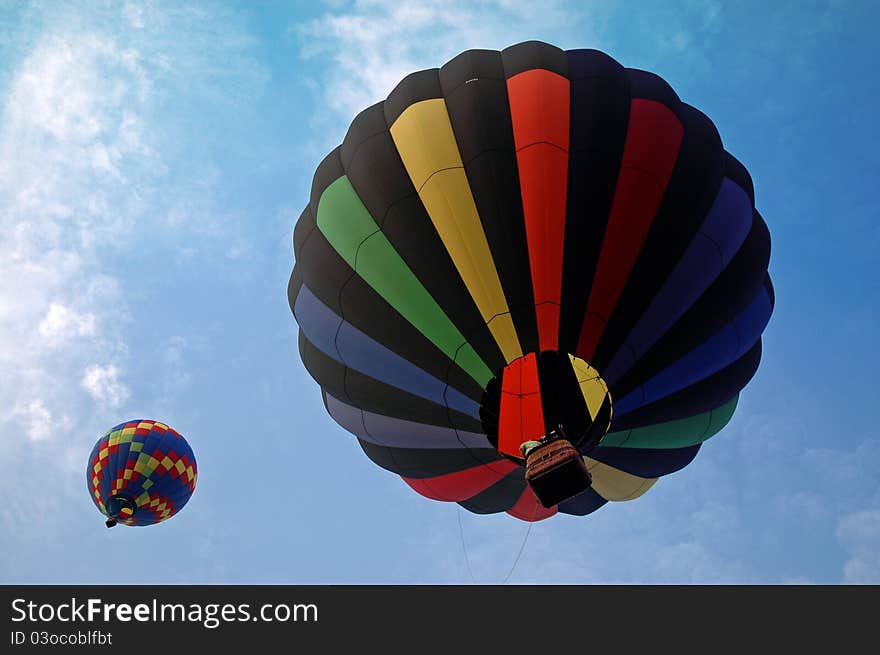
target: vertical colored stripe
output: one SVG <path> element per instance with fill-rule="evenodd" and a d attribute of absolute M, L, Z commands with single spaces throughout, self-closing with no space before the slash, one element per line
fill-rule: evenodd
<path fill-rule="evenodd" d="M 522 442 L 522 417 L 520 405 L 521 401 L 521 368 L 522 360 L 517 360 L 504 369 L 502 380 L 502 388 L 499 412 L 498 435 L 498 448 L 499 452 L 510 454 L 520 458 L 519 446 Z"/>
<path fill-rule="evenodd" d="M 443 449 L 488 449 L 490 446 L 486 436 L 482 434 L 407 420 L 366 411 L 345 403 L 323 390 L 325 405 L 331 417 L 342 427 L 359 438 L 380 446 L 396 448 Z"/>
<path fill-rule="evenodd" d="M 294 314 L 301 328 L 309 341 L 329 357 L 354 370 L 414 395 L 474 417 L 479 418 L 479 404 L 459 392 L 371 338 L 335 314 L 304 285 L 297 298 L 294 308 Z"/>
<path fill-rule="evenodd" d="M 426 478 L 415 478 L 400 476 L 408 485 L 421 495 L 434 500 L 445 501 L 464 501 L 482 492 L 506 476 L 518 466 L 512 462 L 503 460 L 490 466 L 478 466 L 438 476 Z"/>
<path fill-rule="evenodd" d="M 558 508 L 558 512 L 578 516 L 585 516 L 604 506 L 608 501 L 602 497 L 591 487 L 576 495 L 559 503 Z"/>
<path fill-rule="evenodd" d="M 705 220 L 671 273 L 632 329 L 603 374 L 609 384 L 614 384 L 699 298 L 719 276 L 746 239 L 753 222 L 753 206 L 747 192 L 729 178 L 725 178 Z"/>
<path fill-rule="evenodd" d="M 634 499 L 644 494 L 656 482 L 657 478 L 643 478 L 620 470 L 585 456 L 585 461 L 592 477 L 592 488 L 602 497 L 610 501 L 624 501 Z"/>
<path fill-rule="evenodd" d="M 731 419 L 738 401 L 738 394 L 721 406 L 709 411 L 693 416 L 613 433 L 606 435 L 602 442 L 602 447 L 615 447 L 653 449 L 662 449 L 681 448 L 701 443 L 718 433 Z"/>
<path fill-rule="evenodd" d="M 516 503 L 506 512 L 514 517 L 524 521 L 531 522 L 541 521 L 550 517 L 557 513 L 557 506 L 549 508 L 544 508 L 538 500 L 531 488 L 526 486 Z"/>
<path fill-rule="evenodd" d="M 342 176 L 329 185 L 321 196 L 318 207 L 317 225 L 327 240 L 345 261 L 380 295 L 407 320 L 484 388 L 494 375 L 415 276 L 381 231 L 358 197 L 347 177 Z"/>
<path fill-rule="evenodd" d="M 530 440 L 537 439 L 545 435 L 546 431 L 545 427 L 537 362 L 537 357 L 535 353 L 531 353 L 523 359 L 523 364 L 521 368 L 521 388 L 523 401 L 521 406 L 523 430 L 521 443 Z M 519 445 L 517 445 L 517 453 L 519 453 Z"/>
<path fill-rule="evenodd" d="M 700 450 L 700 443 L 680 448 L 660 449 L 625 448 L 599 446 L 590 452 L 590 457 L 595 460 L 622 472 L 644 479 L 656 479 L 673 473 L 682 469 L 692 462 Z"/>
<path fill-rule="evenodd" d="M 670 108 L 660 102 L 644 99 L 634 99 L 631 104 L 630 117 L 620 172 L 609 219 L 580 335 L 577 351 L 578 356 L 588 361 L 592 360 L 600 338 L 638 256 L 671 177 L 683 135 L 683 126 Z"/>
<path fill-rule="evenodd" d="M 525 357 L 515 361 L 503 371 L 498 433 L 498 451 L 514 457 L 521 458 L 520 445 L 526 441 L 539 438 L 545 434 L 544 419 L 541 398 L 536 353 L 531 353 Z"/>
<path fill-rule="evenodd" d="M 521 356 L 522 351 L 482 225 L 472 195 L 444 101 L 441 97 L 413 103 L 399 116 L 390 129 L 393 140 L 415 188 L 438 233 L 484 320 L 508 363 Z"/>
<path fill-rule="evenodd" d="M 590 416 L 591 420 L 595 420 L 603 403 L 608 395 L 608 390 L 607 386 L 596 370 L 583 361 L 569 354 L 569 358 L 574 371 Z"/>
<path fill-rule="evenodd" d="M 532 69 L 513 76 L 507 82 L 523 209 L 540 345 L 540 350 L 557 350 L 558 346 L 563 260 L 569 151 L 570 95 L 568 79 L 545 69 Z"/>
<path fill-rule="evenodd" d="M 759 339 L 770 318 L 773 307 L 769 289 L 763 287 L 751 303 L 728 324 L 682 357 L 648 379 L 621 399 L 618 406 L 619 412 L 623 415 L 656 401 L 709 377 L 735 361 L 747 353 Z"/>

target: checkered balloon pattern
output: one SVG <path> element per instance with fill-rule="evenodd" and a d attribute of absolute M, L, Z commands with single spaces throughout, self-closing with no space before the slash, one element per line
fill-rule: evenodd
<path fill-rule="evenodd" d="M 86 473 L 88 487 L 94 503 L 103 514 L 110 516 L 107 506 L 110 497 L 119 496 L 131 501 L 133 507 L 122 507 L 117 518 L 118 522 L 130 526 L 149 525 L 163 521 L 177 513 L 187 503 L 195 488 L 197 477 L 197 466 L 193 451 L 183 436 L 166 424 L 150 420 L 134 420 L 117 425 L 105 433 L 97 442 L 92 451 Z"/>

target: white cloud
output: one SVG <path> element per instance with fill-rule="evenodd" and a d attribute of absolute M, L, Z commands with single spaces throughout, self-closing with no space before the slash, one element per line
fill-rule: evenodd
<path fill-rule="evenodd" d="M 97 365 L 90 365 L 85 371 L 81 382 L 82 386 L 95 401 L 113 408 L 117 408 L 125 402 L 130 396 L 130 389 L 120 380 L 120 370 L 114 365 L 103 366 Z"/>
<path fill-rule="evenodd" d="M 38 333 L 43 339 L 47 347 L 57 347 L 72 338 L 78 336 L 93 336 L 96 331 L 96 323 L 95 314 L 88 312 L 81 314 L 60 303 L 52 302 L 47 313 L 38 326 Z"/>
<path fill-rule="evenodd" d="M 130 368 L 128 330 L 133 320 L 126 298 L 131 294 L 129 271 L 150 247 L 191 247 L 197 234 L 200 253 L 213 249 L 225 252 L 240 217 L 227 215 L 215 199 L 222 180 L 204 145 L 183 142 L 192 133 L 185 121 L 186 110 L 206 102 L 219 113 L 253 94 L 267 78 L 248 56 L 249 36 L 239 31 L 233 14 L 215 16 L 203 8 L 182 8 L 173 3 L 105 4 L 86 11 L 75 4 L 59 2 L 31 5 L 18 16 L 15 65 L 7 70 L 0 109 L 0 233 L 0 368 L 0 425 L 4 442 L 31 432 L 31 416 L 41 407 L 53 417 L 68 416 L 78 434 L 90 434 L 104 425 L 80 425 L 98 405 L 120 406 L 128 396 L 127 386 L 112 376 Z M 215 27 L 206 33 L 206 21 Z"/>
<path fill-rule="evenodd" d="M 838 523 L 836 534 L 839 541 L 848 553 L 848 558 L 844 565 L 843 576 L 843 582 L 847 584 L 880 584 L 880 509 L 869 509 L 848 514 L 840 519 Z"/>
<path fill-rule="evenodd" d="M 20 416 L 25 427 L 27 437 L 32 441 L 41 441 L 45 439 L 52 433 L 53 427 L 53 417 L 40 399 L 34 399 L 27 406 L 21 407 L 16 407 L 13 412 L 16 415 Z"/>
<path fill-rule="evenodd" d="M 139 391 L 128 378 L 138 368 L 142 344 L 132 341 L 132 326 L 145 315 L 131 310 L 128 297 L 148 297 L 151 277 L 132 274 L 147 258 L 151 267 L 162 268 L 162 249 L 207 233 L 212 237 L 198 240 L 202 252 L 228 247 L 227 230 L 236 229 L 216 198 L 220 180 L 207 147 L 197 141 L 211 138 L 186 123 L 202 102 L 221 113 L 257 90 L 266 78 L 246 55 L 250 42 L 233 15 L 215 15 L 203 8 L 180 7 L 177 3 L 103 3 L 88 7 L 62 1 L 29 5 L 18 12 L 12 25 L 17 38 L 3 43 L 5 57 L 0 84 L 0 326 L 0 462 L 8 473 L 0 481 L 0 495 L 12 506 L 64 475 L 82 475 L 83 460 L 95 438 L 126 413 L 130 399 Z M 20 512 L 0 512 L 0 532 L 21 542 L 52 526 L 36 525 Z M 43 509 L 49 512 L 68 495 L 81 499 L 81 486 L 71 483 Z M 164 219 L 176 207 L 186 207 L 186 222 L 170 230 Z M 154 398 L 138 398 L 138 406 L 150 405 Z M 218 82 L 231 89 L 227 99 Z M 161 331 L 146 338 L 165 339 Z"/>
<path fill-rule="evenodd" d="M 127 318 L 118 280 L 100 266 L 99 248 L 129 232 L 137 217 L 126 198 L 135 195 L 155 156 L 130 131 L 143 130 L 143 107 L 136 100 L 140 83 L 131 70 L 117 63 L 126 51 L 114 39 L 91 33 L 61 31 L 44 35 L 23 59 L 11 82 L 3 104 L 0 131 L 0 225 L 7 237 L 0 245 L 0 276 L 9 283 L 0 288 L 0 368 L 11 373 L 0 380 L 0 403 L 5 439 L 24 433 L 35 439 L 46 436 L 46 424 L 56 433 L 76 422 L 60 422 L 58 416 L 83 416 L 77 381 L 89 361 L 120 362 L 127 354 L 121 328 Z M 125 393 L 99 386 L 99 376 L 88 377 L 96 397 L 115 405 L 124 401 Z M 124 125 L 128 135 L 119 137 Z"/>
<path fill-rule="evenodd" d="M 315 87 L 321 89 L 322 103 L 334 111 L 334 122 L 341 120 L 346 124 L 361 110 L 385 97 L 403 77 L 414 71 L 440 66 L 460 52 L 472 48 L 502 49 L 521 41 L 544 38 L 561 47 L 596 47 L 599 40 L 594 23 L 580 23 L 584 9 L 574 9 L 557 0 L 534 3 L 494 0 L 478 3 L 460 0 L 426 3 L 409 0 L 358 0 L 330 11 L 316 19 L 296 27 L 294 31 L 301 44 L 303 56 L 320 64 L 322 58 L 331 62 L 327 71 L 321 66 L 322 79 L 313 81 Z"/>
<path fill-rule="evenodd" d="M 158 370 L 161 372 L 157 386 L 158 395 L 155 401 L 156 412 L 163 416 L 171 414 L 172 408 L 181 395 L 191 386 L 192 378 L 186 358 L 187 351 L 194 348 L 201 348 L 202 344 L 193 344 L 185 337 L 178 335 L 167 337 L 159 346 L 157 353 Z"/>
<path fill-rule="evenodd" d="M 143 28 L 145 25 L 144 6 L 141 4 L 137 4 L 132 2 L 128 2 L 123 6 L 122 13 L 126 20 L 135 28 Z"/>
<path fill-rule="evenodd" d="M 728 584 L 749 582 L 749 572 L 741 563 L 731 561 L 716 550 L 699 541 L 677 543 L 657 550 L 653 574 L 657 583 L 665 584 Z"/>

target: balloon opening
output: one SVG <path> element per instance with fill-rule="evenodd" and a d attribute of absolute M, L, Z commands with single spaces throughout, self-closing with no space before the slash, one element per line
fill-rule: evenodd
<path fill-rule="evenodd" d="M 480 412 L 484 430 L 493 446 L 504 456 L 522 465 L 527 457 L 521 449 L 524 444 L 550 438 L 564 438 L 577 450 L 583 454 L 593 449 L 609 430 L 612 416 L 612 400 L 606 384 L 596 369 L 583 360 L 567 353 L 555 351 L 543 351 L 536 353 L 530 353 L 512 361 L 495 375 L 484 393 Z"/>
<path fill-rule="evenodd" d="M 106 505 L 108 518 L 105 523 L 108 528 L 114 527 L 119 521 L 129 518 L 136 512 L 137 507 L 134 501 L 126 495 L 117 494 L 110 497 Z"/>
<path fill-rule="evenodd" d="M 540 503 L 548 509 L 586 490 L 592 481 L 583 456 L 597 446 L 610 428 L 612 413 L 612 400 L 607 385 L 595 368 L 576 356 L 559 351 L 543 351 L 524 355 L 505 366 L 488 385 L 481 405 L 481 419 L 488 438 L 501 455 L 525 467 L 525 478 Z"/>

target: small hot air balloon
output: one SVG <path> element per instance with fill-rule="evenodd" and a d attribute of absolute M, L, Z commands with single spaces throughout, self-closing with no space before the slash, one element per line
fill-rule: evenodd
<path fill-rule="evenodd" d="M 428 498 L 457 502 L 474 513 L 504 512 L 531 522 L 558 512 L 585 516 L 608 502 L 637 499 L 660 478 L 690 464 L 703 442 L 724 428 L 761 358 L 761 336 L 773 310 L 774 296 L 769 276 L 770 234 L 755 206 L 752 181 L 745 167 L 725 150 L 711 119 L 685 102 L 657 74 L 626 68 L 599 50 L 561 50 L 545 43 L 525 42 L 500 51 L 468 50 L 439 68 L 416 72 L 403 79 L 387 98 L 356 116 L 343 141 L 316 169 L 309 203 L 296 223 L 293 238 L 296 261 L 287 296 L 299 329 L 299 351 L 306 368 L 320 386 L 328 413 L 356 437 L 367 456 Z M 546 505 L 525 473 L 527 461 L 551 435 L 561 435 L 585 461 L 580 490 Z"/>
<path fill-rule="evenodd" d="M 197 477 L 197 466 L 193 451 L 183 436 L 166 424 L 152 420 L 140 419 L 122 423 L 110 429 L 96 443 L 89 458 L 86 474 L 87 485 L 93 501 L 99 510 L 107 517 L 106 526 L 112 527 L 119 523 L 131 526 L 151 525 L 166 520 L 180 511 L 194 493 Z"/>

